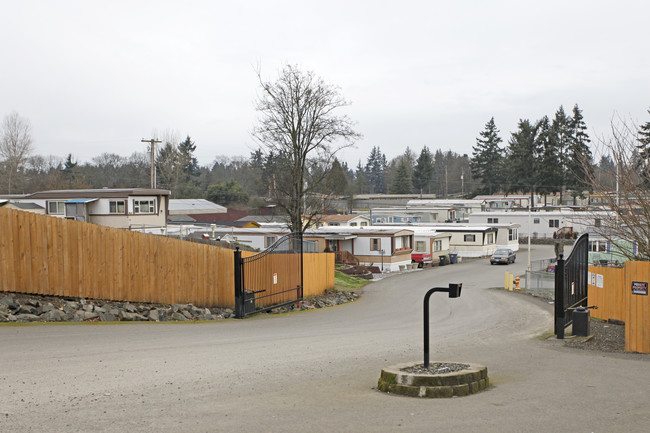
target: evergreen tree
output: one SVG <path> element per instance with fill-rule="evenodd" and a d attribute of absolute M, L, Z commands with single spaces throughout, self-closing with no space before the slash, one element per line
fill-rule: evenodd
<path fill-rule="evenodd" d="M 636 146 L 639 156 L 638 169 L 639 173 L 645 185 L 650 184 L 650 121 L 649 121 L 639 126 L 637 141 L 640 143 Z M 647 111 L 650 115 L 650 110 Z"/>
<path fill-rule="evenodd" d="M 589 147 L 590 139 L 586 132 L 587 128 L 583 118 L 582 113 L 577 104 L 573 108 L 572 116 L 570 119 L 570 134 L 567 154 L 566 169 L 567 187 L 573 190 L 574 203 L 577 196 L 582 195 L 582 191 L 589 188 L 590 183 L 588 179 L 592 179 L 594 170 L 591 151 Z"/>
<path fill-rule="evenodd" d="M 405 159 L 401 159 L 398 164 L 393 180 L 390 187 L 390 193 L 395 194 L 407 194 L 411 193 L 412 189 L 412 185 L 406 160 Z"/>
<path fill-rule="evenodd" d="M 368 192 L 368 186 L 367 177 L 365 173 L 365 170 L 360 160 L 359 161 L 356 168 L 355 175 L 355 185 L 354 190 L 356 194 L 364 194 Z"/>
<path fill-rule="evenodd" d="M 528 119 L 519 120 L 517 131 L 512 133 L 508 145 L 506 175 L 507 192 L 533 192 L 536 181 L 536 171 L 539 165 L 538 159 L 540 154 L 537 137 L 538 131 L 537 126 L 532 124 Z"/>
<path fill-rule="evenodd" d="M 340 162 L 335 158 L 323 184 L 324 190 L 323 192 L 327 194 L 332 194 L 340 196 L 344 195 L 347 192 L 348 184 L 347 174 Z"/>
<path fill-rule="evenodd" d="M 572 127 L 572 118 L 566 115 L 562 105 L 560 106 L 552 123 L 552 129 L 557 150 L 560 172 L 561 177 L 559 181 L 560 191 L 560 199 L 562 202 L 563 193 L 564 189 L 569 186 L 567 184 L 568 169 L 570 154 L 569 150 L 571 138 Z"/>
<path fill-rule="evenodd" d="M 386 193 L 385 174 L 387 167 L 387 163 L 385 155 L 381 151 L 376 145 L 372 150 L 367 161 L 364 172 L 365 172 L 367 183 L 371 193 Z"/>
<path fill-rule="evenodd" d="M 480 133 L 481 138 L 476 138 L 476 146 L 473 147 L 473 155 L 471 163 L 472 174 L 475 178 L 479 178 L 482 183 L 481 193 L 491 194 L 501 189 L 504 182 L 504 160 L 503 151 L 498 145 L 503 141 L 498 135 L 499 131 L 496 127 L 493 116 L 485 125 L 485 130 Z"/>
<path fill-rule="evenodd" d="M 538 123 L 537 147 L 541 150 L 540 161 L 537 172 L 537 175 L 535 184 L 538 185 L 537 191 L 544 195 L 557 192 L 561 189 L 562 177 L 562 169 L 557 141 L 557 137 L 552 127 L 548 116 L 544 116 Z"/>
<path fill-rule="evenodd" d="M 183 181 L 187 182 L 193 176 L 197 175 L 198 171 L 198 161 L 194 154 L 196 147 L 195 143 L 191 139 L 189 134 L 184 141 L 178 144 L 178 152 L 179 164 L 184 177 Z"/>
<path fill-rule="evenodd" d="M 72 154 L 68 154 L 68 155 L 64 163 L 64 166 L 62 170 L 62 174 L 68 183 L 68 187 L 71 187 L 77 176 L 77 172 L 78 162 L 73 162 Z"/>
<path fill-rule="evenodd" d="M 434 190 L 436 194 L 446 196 L 447 188 L 447 184 L 446 180 L 449 176 L 446 176 L 447 162 L 444 153 L 439 149 L 437 149 L 434 155 L 433 162 L 433 176 Z"/>
<path fill-rule="evenodd" d="M 418 158 L 413 172 L 412 183 L 416 190 L 421 194 L 425 191 L 430 192 L 430 187 L 433 175 L 433 165 L 432 156 L 427 146 L 424 146 Z"/>
<path fill-rule="evenodd" d="M 639 128 L 640 128 L 638 132 L 639 136 L 638 140 L 640 144 L 637 146 L 647 158 L 650 157 L 650 121 L 645 122 L 647 123 L 642 124 Z M 648 110 L 649 115 L 650 114 L 650 110 Z"/>

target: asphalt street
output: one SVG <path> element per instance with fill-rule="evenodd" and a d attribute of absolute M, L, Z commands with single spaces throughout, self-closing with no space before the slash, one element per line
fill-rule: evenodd
<path fill-rule="evenodd" d="M 60 325 L 0 326 L 0 432 L 19 431 L 76 432 L 174 431 L 185 432 L 449 432 L 650 432 L 650 355 L 608 354 L 570 349 L 538 337 L 552 330 L 551 307 L 522 295 L 493 289 L 503 285 L 505 270 L 521 275 L 526 266 L 526 252 L 521 250 L 515 265 L 491 266 L 488 259 L 470 260 L 459 264 L 404 273 L 367 285 L 360 300 L 346 305 L 279 316 L 262 315 L 246 319 L 197 324 L 150 323 L 109 325 L 68 324 Z M 468 397 L 448 399 L 420 399 L 384 394 L 375 389 L 381 368 L 401 362 L 422 360 L 422 300 L 428 288 L 446 285 L 450 282 L 463 282 L 462 297 L 450 300 L 443 294 L 434 294 L 431 300 L 431 360 L 480 363 L 488 367 L 491 389 Z M 552 257 L 552 247 L 533 246 L 533 259 Z"/>

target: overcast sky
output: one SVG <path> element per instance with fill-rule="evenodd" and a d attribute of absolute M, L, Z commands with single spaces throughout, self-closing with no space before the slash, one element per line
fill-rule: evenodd
<path fill-rule="evenodd" d="M 272 1 L 136 1 L 59 1 L 2 0 L 0 27 L 0 117 L 14 110 L 32 122 L 35 154 L 64 156 L 69 153 L 84 162 L 106 151 L 126 156 L 147 148 L 140 140 L 169 129 L 193 138 L 200 164 L 210 164 L 217 155 L 248 156 L 257 146 L 250 134 L 257 117 L 253 104 L 259 89 L 255 69 L 259 64 L 265 79 L 273 79 L 284 64 L 296 64 L 338 87 L 352 105 L 345 109 L 363 136 L 354 149 L 347 149 L 341 158 L 354 167 L 359 159 L 366 160 L 372 147 L 378 145 L 390 160 L 410 146 L 418 154 L 422 146 L 470 154 L 476 138 L 492 115 L 506 143 L 520 118 L 552 117 L 561 104 L 569 112 L 576 103 L 581 107 L 592 138 L 606 134 L 613 114 L 644 122 L 650 120 L 650 25 L 650 2 L 638 0 L 541 1 Z"/>

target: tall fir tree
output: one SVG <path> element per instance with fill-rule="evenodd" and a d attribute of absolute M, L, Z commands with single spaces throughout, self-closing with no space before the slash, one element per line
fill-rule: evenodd
<path fill-rule="evenodd" d="M 504 158 L 503 151 L 498 145 L 503 141 L 499 136 L 499 131 L 495 125 L 494 116 L 486 123 L 484 131 L 480 132 L 480 138 L 476 138 L 476 144 L 473 148 L 472 160 L 470 166 L 475 179 L 480 179 L 482 186 L 479 193 L 492 194 L 502 189 L 504 182 Z"/>
<path fill-rule="evenodd" d="M 551 126 L 557 150 L 561 178 L 559 179 L 560 191 L 560 200 L 562 200 L 564 189 L 568 187 L 567 183 L 568 181 L 567 177 L 570 154 L 569 149 L 571 137 L 571 128 L 572 118 L 565 113 L 563 106 L 560 106 L 556 112 Z"/>
<path fill-rule="evenodd" d="M 594 171 L 592 154 L 589 145 L 590 139 L 586 131 L 587 127 L 583 119 L 582 112 L 576 103 L 573 109 L 570 121 L 570 135 L 567 154 L 566 171 L 567 187 L 573 191 L 572 195 L 575 203 L 576 197 L 581 196 L 583 191 L 589 187 Z"/>
<path fill-rule="evenodd" d="M 412 183 L 417 192 L 421 194 L 425 191 L 429 193 L 433 174 L 433 163 L 432 156 L 427 146 L 424 146 L 418 158 L 413 172 Z"/>
<path fill-rule="evenodd" d="M 198 161 L 194 154 L 196 147 L 195 143 L 191 139 L 189 134 L 184 141 L 178 144 L 178 152 L 179 162 L 185 181 L 189 180 L 191 177 L 196 175 L 198 171 Z"/>
<path fill-rule="evenodd" d="M 412 186 L 411 179 L 408 168 L 407 163 L 405 159 L 401 159 L 398 164 L 395 174 L 390 186 L 390 194 L 408 194 L 412 192 Z"/>
<path fill-rule="evenodd" d="M 387 163 L 385 155 L 381 151 L 379 147 L 375 146 L 371 151 L 365 167 L 365 173 L 368 185 L 371 193 L 386 193 L 385 174 L 387 167 Z"/>
<path fill-rule="evenodd" d="M 360 160 L 359 161 L 355 171 L 354 190 L 356 194 L 363 194 L 368 193 L 368 181 L 366 176 L 365 169 Z"/>
<path fill-rule="evenodd" d="M 538 132 L 537 125 L 532 124 L 528 119 L 521 119 L 518 123 L 518 130 L 512 133 L 508 143 L 507 156 L 506 177 L 506 186 L 507 192 L 528 192 L 532 194 L 536 183 L 536 174 L 539 164 L 538 158 L 541 153 L 538 144 L 537 136 Z"/>
<path fill-rule="evenodd" d="M 539 193 L 546 195 L 550 193 L 555 193 L 560 191 L 562 182 L 562 168 L 557 140 L 557 136 L 554 131 L 548 116 L 544 116 L 538 123 L 537 146 L 541 152 L 535 185 L 539 185 L 537 189 Z"/>
<path fill-rule="evenodd" d="M 639 126 L 639 130 L 637 132 L 638 136 L 637 140 L 639 143 L 636 147 L 638 150 L 638 170 L 644 184 L 645 185 L 650 185 L 650 120 Z M 650 110 L 647 111 L 650 115 Z"/>

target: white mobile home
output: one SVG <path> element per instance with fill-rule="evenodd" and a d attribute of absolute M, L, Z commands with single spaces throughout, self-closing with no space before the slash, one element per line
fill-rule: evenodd
<path fill-rule="evenodd" d="M 553 238 L 558 231 L 570 229 L 575 233 L 581 233 L 592 227 L 599 227 L 601 220 L 606 218 L 609 213 L 605 211 L 581 211 L 563 210 L 561 211 L 531 211 L 533 212 L 521 211 L 479 212 L 471 214 L 469 220 L 471 224 L 486 224 L 490 225 L 515 224 L 519 225 L 519 232 L 520 236 L 528 237 L 529 232 L 532 238 Z"/>

